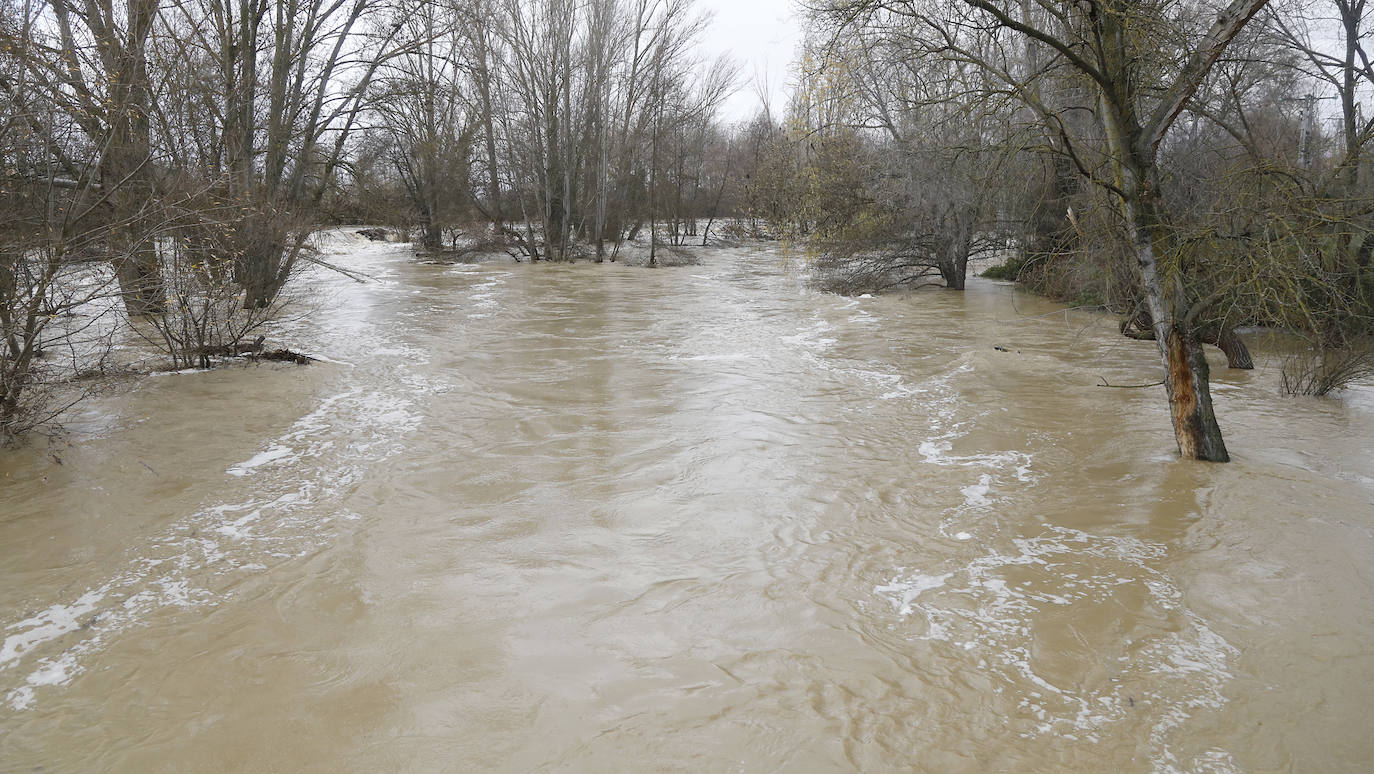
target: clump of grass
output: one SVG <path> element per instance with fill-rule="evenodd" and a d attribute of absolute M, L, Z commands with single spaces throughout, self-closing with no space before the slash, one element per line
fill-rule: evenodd
<path fill-rule="evenodd" d="M 1350 346 L 1338 348 L 1313 348 L 1289 357 L 1283 365 L 1281 373 L 1283 390 L 1290 395 L 1323 396 L 1350 386 L 1353 382 L 1374 377 L 1374 341 L 1366 340 Z"/>
<path fill-rule="evenodd" d="M 1028 260 L 1023 257 L 1012 257 L 1002 264 L 993 266 L 985 270 L 981 275 L 984 278 L 990 279 L 1016 281 L 1019 277 Z"/>

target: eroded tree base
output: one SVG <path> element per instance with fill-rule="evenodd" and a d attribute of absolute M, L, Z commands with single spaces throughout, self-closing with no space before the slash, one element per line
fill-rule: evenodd
<path fill-rule="evenodd" d="M 1200 341 L 1176 324 L 1169 331 L 1166 342 L 1167 364 L 1166 388 L 1179 452 L 1184 458 L 1215 462 L 1228 462 L 1230 458 L 1213 411 L 1209 387 L 1209 367 Z"/>

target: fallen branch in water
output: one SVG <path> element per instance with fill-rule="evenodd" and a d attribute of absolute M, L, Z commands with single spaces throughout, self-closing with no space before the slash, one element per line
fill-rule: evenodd
<path fill-rule="evenodd" d="M 320 362 L 316 358 L 286 349 L 278 349 L 273 351 L 250 354 L 246 356 L 250 361 L 289 362 L 301 365 L 307 365 L 314 362 Z"/>
<path fill-rule="evenodd" d="M 229 345 L 213 346 L 203 346 L 194 350 L 195 355 L 202 358 L 225 358 L 254 355 L 263 349 L 265 336 L 258 336 L 252 343 L 241 342 Z"/>
<path fill-rule="evenodd" d="M 338 273 L 360 284 L 365 284 L 374 278 L 364 274 L 350 270 L 308 254 L 303 250 L 299 258 L 310 263 L 320 266 Z"/>
<path fill-rule="evenodd" d="M 1101 383 L 1095 386 L 1123 389 L 1132 389 L 1147 388 L 1161 386 L 1165 384 L 1163 380 L 1153 383 L 1148 384 L 1126 385 L 1112 385 L 1103 377 L 1099 377 Z"/>
<path fill-rule="evenodd" d="M 366 238 L 370 241 L 390 241 L 391 233 L 386 229 L 372 227 L 374 228 L 366 228 L 356 231 L 357 234 Z"/>
<path fill-rule="evenodd" d="M 998 319 L 994 321 L 1000 324 L 1013 324 L 1031 320 L 1039 319 L 1061 314 L 1065 314 L 1067 322 L 1067 313 L 1078 311 L 1105 311 L 1109 308 L 1104 305 L 1085 305 L 1081 306 L 1075 306 L 1054 310 L 1040 314 L 1019 316 L 1013 319 Z"/>

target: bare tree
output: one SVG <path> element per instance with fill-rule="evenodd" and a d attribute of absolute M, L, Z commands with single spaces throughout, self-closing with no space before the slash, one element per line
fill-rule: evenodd
<path fill-rule="evenodd" d="M 420 217 L 421 245 L 430 250 L 442 249 L 444 229 L 456 229 L 473 198 L 469 188 L 470 158 L 475 136 L 481 122 L 467 94 L 466 61 L 461 52 L 467 43 L 462 33 L 461 20 L 442 5 L 423 2 L 404 16 L 402 36 L 405 51 L 381 69 L 371 101 L 383 131 L 391 138 L 388 157 Z"/>
<path fill-rule="evenodd" d="M 237 210 L 228 229 L 215 232 L 213 248 L 231 260 L 247 306 L 267 307 L 295 270 L 312 229 L 314 213 L 348 150 L 348 140 L 358 128 L 371 81 L 381 65 L 401 52 L 393 43 L 402 25 L 382 18 L 383 0 L 237 0 L 186 0 L 164 16 L 169 71 L 194 62 L 198 72 L 184 81 L 188 94 L 174 103 L 183 114 L 161 114 L 162 127 L 169 138 L 188 126 L 198 142 L 173 144 L 168 148 L 190 153 L 195 163 L 176 163 L 177 167 L 191 170 L 196 183 L 214 191 L 222 211 Z"/>
<path fill-rule="evenodd" d="M 1265 0 L 1234 0 L 1223 7 L 1180 16 L 1156 4 L 1135 2 L 1089 2 L 1066 6 L 1044 0 L 1013 9 L 985 0 L 957 0 L 947 3 L 863 1 L 836 3 L 825 9 L 840 22 L 903 26 L 920 45 L 914 55 L 941 57 L 981 69 L 1028 108 L 1060 138 L 1059 150 L 1068 156 L 1082 175 L 1113 194 L 1132 245 L 1139 280 L 1166 372 L 1165 385 L 1178 448 L 1183 457 L 1215 461 L 1230 459 L 1212 408 L 1207 363 L 1195 323 L 1207 300 L 1192 295 L 1184 274 L 1167 260 L 1171 250 L 1168 216 L 1160 197 L 1159 149 L 1170 129 L 1232 40 L 1265 4 Z M 1034 86 L 1049 73 L 1067 73 L 1091 85 L 1094 105 L 1062 106 L 1050 103 Z M 1102 132 L 1101 141 L 1075 133 L 1063 117 L 1065 107 L 1094 109 Z M 1030 45 L 1045 55 L 1034 62 L 1021 53 Z"/>
<path fill-rule="evenodd" d="M 100 184 L 81 154 L 87 151 L 85 130 L 70 123 L 68 111 L 42 98 L 46 90 L 44 58 L 50 53 L 41 4 L 24 0 L 0 1 L 0 212 L 7 214 L 0 226 L 0 441 L 7 441 L 54 418 L 88 392 L 74 378 L 98 370 L 108 352 L 108 334 L 112 329 L 110 287 L 115 281 L 105 262 L 123 265 L 135 256 L 112 254 L 113 245 L 137 245 L 125 236 L 140 224 L 111 220 L 109 201 L 120 194 L 119 183 Z"/>
<path fill-rule="evenodd" d="M 71 181 L 106 189 L 94 216 L 112 225 L 106 237 L 107 256 L 115 268 L 129 312 L 138 315 L 157 310 L 161 300 L 156 253 L 148 235 L 147 214 L 154 196 L 150 119 L 152 88 L 149 71 L 149 43 L 159 8 L 159 0 L 126 0 L 122 3 L 78 3 L 73 0 L 47 0 L 28 4 L 17 17 L 25 21 L 29 55 L 22 59 L 23 74 L 16 72 L 0 82 L 0 91 L 32 112 L 42 105 L 61 112 L 61 122 L 81 130 L 84 142 L 79 144 L 48 142 L 48 150 Z M 30 124 L 31 128 L 50 134 L 56 127 Z"/>
<path fill-rule="evenodd" d="M 1020 146 L 1008 119 L 1005 98 L 997 98 L 982 71 L 943 57 L 912 57 L 904 40 L 897 36 L 859 37 L 813 46 L 802 78 L 803 90 L 792 120 L 803 125 L 809 148 L 815 149 L 822 180 L 834 180 L 836 166 L 859 161 L 858 147 L 881 159 L 870 162 L 876 169 L 855 175 L 848 204 L 832 201 L 817 203 L 831 224 L 820 236 L 824 276 L 828 285 L 851 292 L 897 286 L 918 287 L 937 285 L 962 291 L 970 257 L 1004 246 L 1006 240 L 994 219 L 1002 186 L 992 184 L 1007 160 Z M 848 212 L 837 221 L 833 215 Z"/>

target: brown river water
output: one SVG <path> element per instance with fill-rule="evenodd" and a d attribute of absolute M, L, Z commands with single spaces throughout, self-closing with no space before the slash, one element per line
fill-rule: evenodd
<path fill-rule="evenodd" d="M 55 460 L 41 444 L 0 457 L 0 772 L 1365 772 L 1374 770 L 1374 386 L 1358 387 L 1333 400 L 1281 397 L 1274 365 L 1237 373 L 1214 360 L 1215 396 L 1235 463 L 1215 466 L 1176 460 L 1160 390 L 1098 387 L 1155 381 L 1154 344 L 1117 337 L 1113 322 L 976 280 L 967 291 L 849 299 L 808 290 L 798 261 L 764 248 L 705 252 L 702 266 L 649 270 L 612 264 L 419 266 L 404 248 L 333 236 L 331 259 L 372 276 L 366 285 L 323 273 L 309 278 L 311 312 L 285 324 L 277 339 L 331 361 L 156 376 L 82 405 Z"/>

